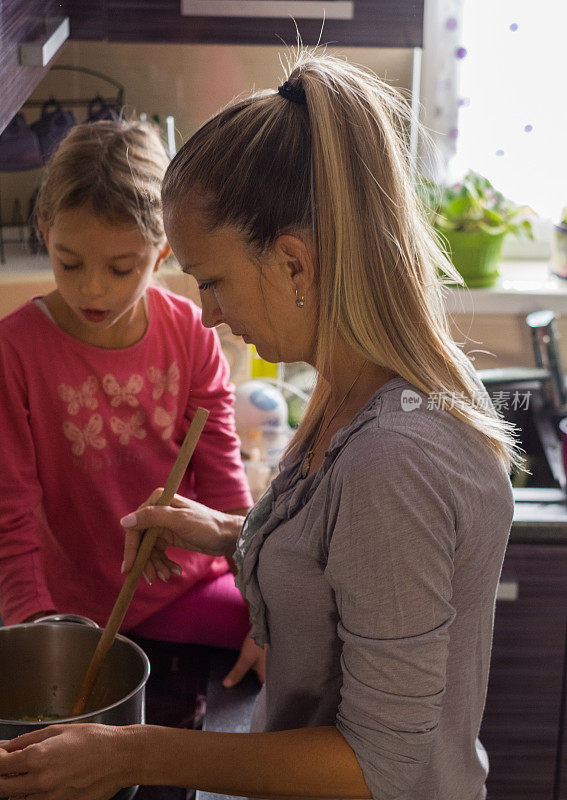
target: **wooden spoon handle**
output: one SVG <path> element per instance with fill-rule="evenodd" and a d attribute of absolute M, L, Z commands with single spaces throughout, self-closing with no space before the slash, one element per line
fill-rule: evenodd
<path fill-rule="evenodd" d="M 72 716 L 79 716 L 83 714 L 89 697 L 100 670 L 104 658 L 111 646 L 126 613 L 140 578 L 155 544 L 160 528 L 152 526 L 144 534 L 133 565 L 124 582 L 99 641 L 71 712 Z M 167 481 L 163 493 L 155 505 L 169 505 L 178 489 L 209 414 L 205 408 L 198 407 Z"/>

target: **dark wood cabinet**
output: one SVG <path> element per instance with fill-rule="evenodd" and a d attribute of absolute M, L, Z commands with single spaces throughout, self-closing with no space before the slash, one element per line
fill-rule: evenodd
<path fill-rule="evenodd" d="M 39 0 L 0 0 L 0 132 L 5 128 L 51 66 L 22 66 L 19 61 L 19 47 L 21 43 L 37 36 L 51 18 L 70 17 L 70 39 L 119 42 L 258 44 L 294 45 L 296 41 L 295 23 L 287 13 L 280 18 L 248 17 L 184 16 L 181 12 L 181 0 Z M 353 0 L 353 19 L 327 20 L 322 29 L 321 19 L 298 19 L 297 23 L 303 42 L 308 45 L 329 43 L 341 46 L 404 47 L 410 48 L 422 46 L 423 14 L 424 0 Z"/>
<path fill-rule="evenodd" d="M 510 544 L 504 563 L 500 593 L 502 597 L 497 602 L 491 668 L 485 714 L 480 737 L 489 755 L 490 769 L 487 785 L 489 800 L 556 800 L 567 797 L 567 753 L 562 751 L 564 721 L 562 717 L 564 702 L 565 682 L 564 677 L 567 622 L 567 547 L 560 545 Z"/>
<path fill-rule="evenodd" d="M 40 81 L 51 65 L 41 66 L 22 66 L 19 61 L 19 48 L 21 44 L 44 34 L 47 20 L 66 16 L 62 3 L 56 0 L 0 0 L 0 132 L 4 129 Z"/>
<path fill-rule="evenodd" d="M 241 44 L 270 44 L 282 46 L 282 40 L 289 45 L 294 45 L 296 38 L 295 24 L 286 11 L 281 18 L 188 16 L 181 15 L 181 0 L 107 0 L 103 3 L 92 0 L 67 0 L 66 6 L 71 22 L 71 39 L 106 39 L 116 42 L 208 43 Z M 319 41 L 344 46 L 410 47 L 422 46 L 423 0 L 354 0 L 354 18 L 347 20 L 326 20 L 321 37 L 321 19 L 297 19 L 303 43 L 313 45 Z"/>

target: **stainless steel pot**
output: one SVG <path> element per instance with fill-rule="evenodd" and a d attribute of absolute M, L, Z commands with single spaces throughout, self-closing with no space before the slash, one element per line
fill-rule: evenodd
<path fill-rule="evenodd" d="M 105 659 L 88 704 L 86 713 L 78 717 L 68 717 L 102 632 L 95 623 L 84 618 L 67 615 L 54 615 L 29 623 L 0 628 L 0 739 L 11 739 L 23 733 L 42 728 L 50 724 L 93 722 L 114 725 L 136 724 L 145 722 L 145 687 L 150 671 L 149 660 L 140 647 L 125 637 L 118 635 Z M 128 787 L 114 796 L 123 800 L 133 796 L 138 787 Z M 59 719 L 42 721 L 28 718 L 53 715 Z"/>

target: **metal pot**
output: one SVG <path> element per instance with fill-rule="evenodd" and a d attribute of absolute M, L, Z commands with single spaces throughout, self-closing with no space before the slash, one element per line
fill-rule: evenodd
<path fill-rule="evenodd" d="M 122 635 L 118 635 L 105 659 L 84 715 L 68 718 L 102 631 L 93 621 L 72 615 L 54 615 L 29 623 L 0 628 L 0 739 L 11 739 L 21 734 L 42 728 L 50 724 L 93 722 L 114 725 L 138 724 L 145 722 L 145 687 L 150 671 L 149 660 L 140 647 Z M 137 787 L 129 787 L 120 791 L 115 797 L 125 800 L 135 794 Z M 57 715 L 58 719 L 42 721 L 28 718 Z"/>

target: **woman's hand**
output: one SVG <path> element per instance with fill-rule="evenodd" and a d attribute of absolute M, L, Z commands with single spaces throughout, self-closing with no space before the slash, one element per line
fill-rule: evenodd
<path fill-rule="evenodd" d="M 260 682 L 264 685 L 266 677 L 266 669 L 265 665 L 267 646 L 259 647 L 250 636 L 246 636 L 241 648 L 239 657 L 231 671 L 225 677 L 222 682 L 222 685 L 228 688 L 234 686 L 240 682 L 250 669 L 254 669 Z"/>
<path fill-rule="evenodd" d="M 40 730 L 25 734 L 3 744 L 0 750 L 0 797 L 11 797 L 32 795 L 35 800 L 66 800 L 79 797 L 83 800 L 106 800 L 120 789 L 134 782 L 131 765 L 126 754 L 127 748 L 118 747 L 119 742 L 128 735 L 127 728 L 91 724 L 52 725 Z"/>
<path fill-rule="evenodd" d="M 181 567 L 166 556 L 165 551 L 167 547 L 173 546 L 214 556 L 230 557 L 235 549 L 236 541 L 244 520 L 243 517 L 218 511 L 176 494 L 170 506 L 154 506 L 164 490 L 159 487 L 135 512 L 124 517 L 121 522 L 125 530 L 125 545 L 122 572 L 126 573 L 132 568 L 139 545 L 141 533 L 152 526 L 161 528 L 149 560 L 144 571 L 145 578 L 151 583 L 157 577 L 166 582 L 172 574 L 181 574 Z"/>

